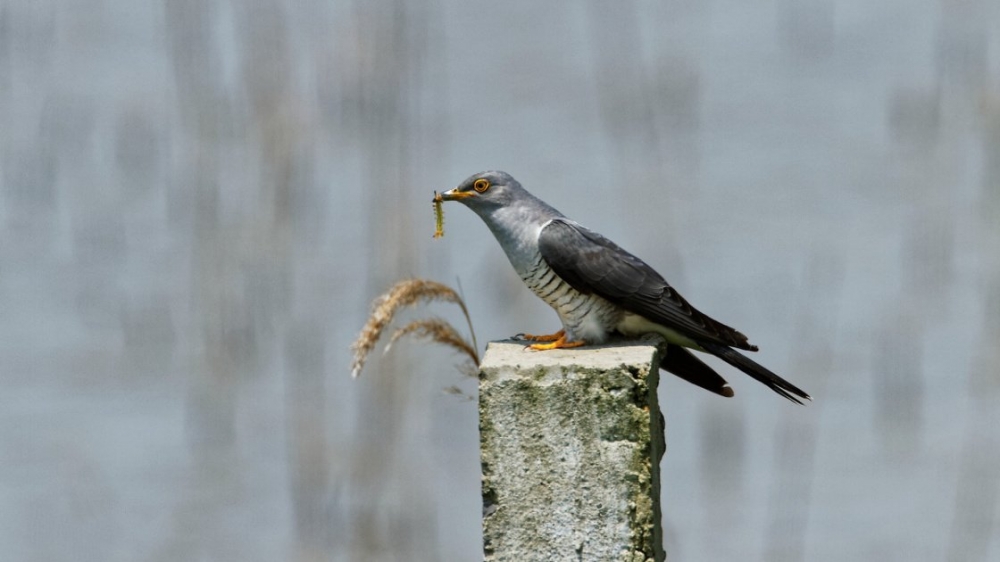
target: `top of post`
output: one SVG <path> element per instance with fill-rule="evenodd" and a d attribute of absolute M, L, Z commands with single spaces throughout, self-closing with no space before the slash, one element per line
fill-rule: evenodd
<path fill-rule="evenodd" d="M 513 340 L 503 340 L 489 342 L 480 367 L 484 379 L 504 378 L 504 372 L 538 369 L 550 370 L 556 367 L 559 371 L 568 370 L 592 370 L 605 371 L 619 368 L 623 366 L 648 366 L 658 364 L 666 343 L 659 335 L 649 334 L 636 339 L 627 339 L 613 340 L 605 344 L 573 348 L 536 351 L 527 348 L 528 342 Z"/>

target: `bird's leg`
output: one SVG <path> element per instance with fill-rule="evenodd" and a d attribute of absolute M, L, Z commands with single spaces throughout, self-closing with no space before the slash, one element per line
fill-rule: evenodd
<path fill-rule="evenodd" d="M 582 341 L 567 341 L 566 335 L 564 331 L 561 331 L 561 335 L 556 339 L 550 343 L 539 344 L 535 344 L 528 346 L 530 349 L 539 351 L 563 348 L 571 348 L 586 345 L 586 342 Z"/>
<path fill-rule="evenodd" d="M 556 341 L 565 336 L 565 330 L 560 330 L 554 334 L 544 335 L 535 335 L 523 333 L 520 333 L 514 336 L 515 339 L 519 339 L 542 342 L 551 342 Z"/>

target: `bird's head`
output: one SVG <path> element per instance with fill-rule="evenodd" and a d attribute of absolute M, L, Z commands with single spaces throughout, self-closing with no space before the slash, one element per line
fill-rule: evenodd
<path fill-rule="evenodd" d="M 487 171 L 472 175 L 455 188 L 437 195 L 435 201 L 458 201 L 464 204 L 478 214 L 487 214 L 496 208 L 508 206 L 523 190 L 520 184 L 510 175 L 501 171 Z"/>

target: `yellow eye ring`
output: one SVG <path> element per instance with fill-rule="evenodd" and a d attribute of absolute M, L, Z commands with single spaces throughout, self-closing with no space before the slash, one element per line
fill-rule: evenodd
<path fill-rule="evenodd" d="M 474 181 L 473 187 L 477 193 L 482 193 L 488 190 L 490 186 L 490 183 L 487 179 L 481 178 Z"/>

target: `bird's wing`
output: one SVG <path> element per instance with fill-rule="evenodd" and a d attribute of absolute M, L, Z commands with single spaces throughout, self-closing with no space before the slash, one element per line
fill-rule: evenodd
<path fill-rule="evenodd" d="M 677 331 L 697 342 L 707 341 L 756 352 L 756 346 L 751 346 L 742 333 L 711 318 L 695 309 L 654 270 L 644 262 L 601 235 L 567 219 L 558 218 L 549 222 L 540 232 L 539 245 L 541 256 L 554 272 L 576 290 L 586 294 L 596 294 L 630 312 Z"/>

